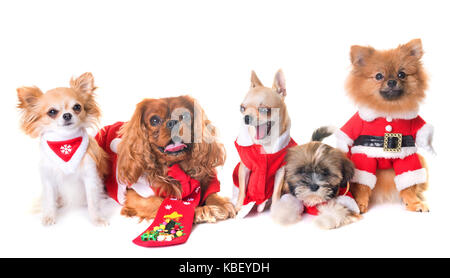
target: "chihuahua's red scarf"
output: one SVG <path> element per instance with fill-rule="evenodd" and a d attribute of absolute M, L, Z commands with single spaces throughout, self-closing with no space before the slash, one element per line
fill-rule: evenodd
<path fill-rule="evenodd" d="M 242 162 L 251 172 L 248 183 L 244 204 L 245 205 L 251 202 L 256 202 L 257 206 L 271 197 L 273 193 L 274 187 L 275 174 L 285 163 L 284 158 L 289 148 L 297 145 L 295 141 L 291 138 L 289 138 L 289 143 L 283 148 L 275 153 L 265 153 L 261 145 L 240 146 L 236 140 L 235 145 Z M 235 167 L 233 174 L 233 179 L 235 186 L 239 187 L 239 179 L 238 175 L 240 162 Z"/>
<path fill-rule="evenodd" d="M 63 172 L 68 173 L 74 172 L 76 170 L 85 154 L 89 143 L 89 137 L 85 131 L 80 131 L 68 136 L 61 136 L 57 134 L 52 134 L 48 133 L 43 135 L 41 141 L 41 146 L 47 158 L 53 161 Z"/>
<path fill-rule="evenodd" d="M 165 197 L 151 226 L 147 229 L 138 237 L 133 242 L 138 245 L 146 247 L 153 247 L 166 246 L 184 243 L 188 239 L 192 227 L 195 208 L 200 204 L 204 203 L 206 199 L 209 195 L 220 191 L 220 184 L 216 176 L 212 178 L 205 192 L 201 192 L 199 181 L 193 179 L 183 171 L 177 163 L 168 168 L 168 176 L 178 181 L 181 185 L 182 195 L 181 199 L 172 198 L 169 196 L 162 196 Z M 126 188 L 133 188 L 137 193 L 143 197 L 147 197 L 160 194 L 155 190 L 151 186 L 144 177 L 141 177 L 136 184 L 130 185 L 124 185 L 119 182 L 117 178 L 117 147 L 121 140 L 118 133 L 124 122 L 119 122 L 109 126 L 106 126 L 99 131 L 95 138 L 101 147 L 106 151 L 110 158 L 112 167 L 110 174 L 106 179 L 106 187 L 108 195 L 119 203 L 124 204 Z"/>

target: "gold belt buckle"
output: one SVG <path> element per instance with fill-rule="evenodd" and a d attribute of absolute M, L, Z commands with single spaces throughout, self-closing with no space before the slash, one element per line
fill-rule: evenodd
<path fill-rule="evenodd" d="M 402 134 L 398 133 L 385 133 L 384 138 L 383 150 L 386 152 L 399 152 L 401 151 L 402 141 Z M 389 148 L 388 144 L 389 138 L 398 138 L 397 141 L 397 146 L 394 148 Z"/>

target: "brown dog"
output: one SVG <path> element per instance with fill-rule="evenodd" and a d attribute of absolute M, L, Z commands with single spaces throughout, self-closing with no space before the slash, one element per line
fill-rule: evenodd
<path fill-rule="evenodd" d="M 431 145 L 433 132 L 432 126 L 428 124 L 418 115 L 419 105 L 424 98 L 427 87 L 427 78 L 421 60 L 423 53 L 421 39 L 416 39 L 394 49 L 382 51 L 370 47 L 352 46 L 350 55 L 352 64 L 352 70 L 347 81 L 346 87 L 350 98 L 357 104 L 359 111 L 341 129 L 337 134 L 339 147 L 346 152 L 350 150 L 352 159 L 356 168 L 351 189 L 362 213 L 367 211 L 370 199 L 385 199 L 399 195 L 408 210 L 421 212 L 428 211 L 428 207 L 424 202 L 423 192 L 428 188 L 428 171 L 423 157 L 417 154 L 417 147 L 421 147 L 429 151 L 434 152 Z"/>
<path fill-rule="evenodd" d="M 168 196 L 181 197 L 181 185 L 175 180 L 167 177 L 168 166 L 178 163 L 183 170 L 192 178 L 201 182 L 202 196 L 207 190 L 211 180 L 216 176 L 216 167 L 223 165 L 225 160 L 225 153 L 223 145 L 215 140 L 216 131 L 201 108 L 194 99 L 188 96 L 156 99 L 146 99 L 139 103 L 131 120 L 120 129 L 122 140 L 118 147 L 118 179 L 125 184 L 134 184 L 143 176 L 157 194 L 147 198 L 142 197 L 132 189 L 127 190 L 125 202 L 121 214 L 128 216 L 137 216 L 143 219 L 150 219 L 154 218 L 163 199 L 160 195 Z M 216 221 L 234 217 L 235 213 L 233 205 L 215 193 L 208 195 L 203 206 L 197 207 L 195 211 L 195 223 Z"/>

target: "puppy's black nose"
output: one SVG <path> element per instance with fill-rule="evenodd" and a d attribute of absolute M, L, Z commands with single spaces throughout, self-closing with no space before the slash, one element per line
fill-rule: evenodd
<path fill-rule="evenodd" d="M 72 116 L 73 115 L 69 113 L 65 113 L 64 115 L 63 113 L 63 118 L 66 122 L 67 121 L 71 120 Z"/>
<path fill-rule="evenodd" d="M 388 80 L 387 85 L 391 88 L 395 87 L 397 85 L 397 81 L 395 80 Z"/>
<path fill-rule="evenodd" d="M 168 129 L 172 129 L 178 122 L 177 120 L 169 120 L 166 125 Z"/>
<path fill-rule="evenodd" d="M 252 119 L 250 115 L 245 115 L 244 120 L 245 124 L 248 125 L 249 125 Z"/>
<path fill-rule="evenodd" d="M 314 192 L 318 190 L 319 189 L 319 185 L 313 184 L 312 184 L 308 187 L 310 187 L 310 190 Z"/>

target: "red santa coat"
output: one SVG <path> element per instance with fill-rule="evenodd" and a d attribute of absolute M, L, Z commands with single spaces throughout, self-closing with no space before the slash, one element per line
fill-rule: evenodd
<path fill-rule="evenodd" d="M 275 174 L 285 163 L 284 159 L 288 148 L 292 147 L 297 145 L 295 141 L 290 137 L 288 144 L 283 148 L 277 152 L 273 153 L 266 153 L 261 145 L 257 145 L 255 144 L 247 146 L 240 146 L 236 140 L 235 145 L 238 152 L 242 163 L 250 170 L 250 174 L 247 185 L 247 189 L 243 205 L 254 202 L 258 205 L 269 199 L 273 195 Z M 240 163 L 238 163 L 235 168 L 233 174 L 233 181 L 235 186 L 239 188 L 239 169 Z"/>
<path fill-rule="evenodd" d="M 369 109 L 360 109 L 340 130 L 337 134 L 338 140 L 338 147 L 348 153 L 356 168 L 355 176 L 352 181 L 364 184 L 373 189 L 376 182 L 376 169 L 394 168 L 396 175 L 396 184 L 398 189 L 401 190 L 415 184 L 426 182 L 426 172 L 421 165 L 417 155 L 417 145 L 431 150 L 432 127 L 423 120 L 415 111 L 400 115 L 385 115 Z M 357 146 L 352 143 L 362 135 L 377 136 L 383 137 L 387 133 L 398 133 L 404 136 L 412 136 L 416 142 L 416 146 L 402 147 L 399 152 L 387 152 L 381 147 L 376 147 L 357 145 Z"/>
<path fill-rule="evenodd" d="M 155 195 L 163 197 L 169 197 L 160 195 L 157 191 L 153 190 L 152 186 L 148 182 L 146 178 L 142 177 L 134 184 L 130 185 L 126 185 L 119 182 L 117 175 L 117 147 L 121 140 L 121 139 L 118 133 L 124 122 L 117 122 L 115 124 L 103 127 L 98 133 L 95 138 L 100 146 L 102 148 L 103 148 L 110 158 L 112 170 L 106 179 L 105 184 L 108 195 L 120 204 L 123 204 L 125 200 L 125 195 L 127 187 L 132 188 L 142 197 L 147 197 Z M 174 164 L 168 171 L 169 176 L 179 181 L 182 188 L 182 199 L 191 193 L 199 185 L 198 181 L 194 180 L 181 169 L 178 164 Z M 200 202 L 203 203 L 208 195 L 221 191 L 220 190 L 220 183 L 216 177 L 214 177 L 205 191 Z"/>

